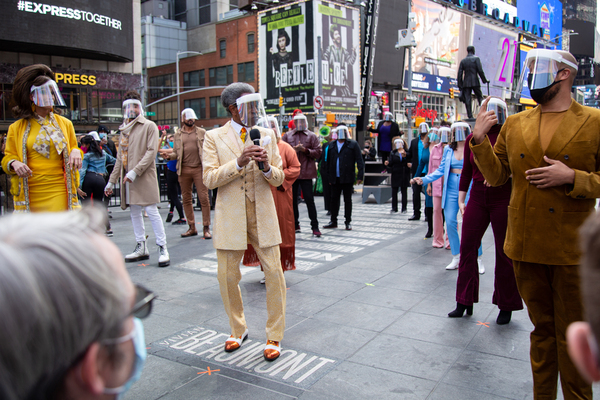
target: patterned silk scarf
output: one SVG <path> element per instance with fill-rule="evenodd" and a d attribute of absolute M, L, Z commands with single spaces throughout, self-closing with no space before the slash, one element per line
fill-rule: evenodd
<path fill-rule="evenodd" d="M 35 113 L 35 120 L 42 126 L 33 145 L 33 149 L 38 153 L 48 159 L 50 158 L 50 147 L 53 143 L 59 156 L 67 146 L 67 142 L 65 137 L 58 124 L 53 112 L 50 112 L 48 116 L 45 119 Z"/>
<path fill-rule="evenodd" d="M 128 154 L 129 136 L 134 125 L 137 121 L 140 116 L 135 118 L 135 119 L 128 123 L 123 123 L 119 128 L 121 133 L 119 145 L 119 151 L 118 151 L 121 156 L 122 160 L 122 164 L 125 171 L 128 172 Z"/>

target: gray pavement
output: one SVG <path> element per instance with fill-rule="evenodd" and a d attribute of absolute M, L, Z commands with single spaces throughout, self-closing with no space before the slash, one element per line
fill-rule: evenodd
<path fill-rule="evenodd" d="M 485 274 L 481 275 L 480 303 L 475 304 L 473 317 L 450 319 L 446 314 L 454 309 L 457 271 L 445 271 L 451 257 L 449 250 L 432 248 L 430 239 L 424 240 L 426 222 L 407 221 L 412 214 L 411 202 L 407 214 L 390 214 L 390 204 L 361 203 L 360 192 L 354 195 L 353 230 L 324 230 L 321 238 L 312 238 L 305 205 L 300 204 L 302 233 L 296 236 L 297 270 L 284 273 L 288 287 L 286 330 L 281 358 L 271 364 L 262 359 L 267 315 L 264 285 L 258 283 L 262 275 L 259 268 L 243 267 L 241 287 L 250 339 L 235 353 L 225 353 L 222 349 L 224 341 L 230 334 L 227 317 L 221 301 L 216 274 L 216 254 L 211 241 L 196 237 L 183 239 L 179 237 L 188 227 L 165 224 L 171 261 L 169 268 L 157 268 L 157 252 L 150 223 L 146 221 L 151 260 L 126 265 L 133 280 L 157 292 L 159 296 L 151 316 L 144 321 L 149 356 L 140 381 L 129 392 L 127 399 L 371 399 L 532 399 L 532 382 L 529 361 L 529 333 L 532 327 L 525 310 L 513 313 L 512 322 L 506 326 L 495 325 L 498 308 L 492 305 L 494 252 L 491 228 L 483 239 Z M 135 245 L 129 212 L 112 208 L 113 239 L 124 254 L 131 252 Z M 316 198 L 320 226 L 328 222 L 322 197 Z M 160 211 L 165 219 L 168 207 L 164 202 Z M 201 228 L 201 212 L 196 211 L 196 221 Z"/>

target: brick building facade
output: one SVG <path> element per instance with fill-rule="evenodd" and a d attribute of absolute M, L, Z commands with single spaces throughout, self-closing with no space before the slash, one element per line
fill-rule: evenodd
<path fill-rule="evenodd" d="M 226 111 L 220 104 L 221 88 L 209 88 L 215 86 L 225 86 L 233 82 L 247 82 L 258 90 L 257 21 L 255 15 L 249 15 L 216 23 L 216 50 L 196 56 L 181 58 L 179 63 L 180 83 L 180 106 L 182 110 L 187 107 L 193 108 L 200 120 L 198 124 L 208 129 L 223 125 L 229 119 Z M 147 104 L 151 104 L 162 98 L 176 93 L 176 64 L 172 63 L 148 69 L 148 95 Z M 177 107 L 176 98 L 172 98 L 149 107 L 147 111 L 157 113 L 149 118 L 159 125 L 178 125 Z"/>

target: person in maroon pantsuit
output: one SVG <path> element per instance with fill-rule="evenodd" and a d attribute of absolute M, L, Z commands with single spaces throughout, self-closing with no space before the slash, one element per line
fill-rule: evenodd
<path fill-rule="evenodd" d="M 499 187 L 489 187 L 482 174 L 476 165 L 469 146 L 465 146 L 464 155 L 464 164 L 459 186 L 459 207 L 463 215 L 462 236 L 461 240 L 459 270 L 456 294 L 457 308 L 448 315 L 452 317 L 462 317 L 465 310 L 472 311 L 473 303 L 479 302 L 479 275 L 477 259 L 479 245 L 491 221 L 494 236 L 496 257 L 495 270 L 494 291 L 492 301 L 501 310 L 496 320 L 498 324 L 509 324 L 513 311 L 523 310 L 523 303 L 517 288 L 512 262 L 503 250 L 507 228 L 508 208 L 511 192 L 511 179 Z M 504 104 L 504 119 L 501 111 L 499 117 L 500 123 L 493 126 L 487 134 L 493 147 L 506 117 L 506 109 Z M 465 199 L 472 181 L 468 204 L 465 208 Z M 472 134 L 466 138 L 469 144 Z M 494 104 L 502 101 L 495 99 Z"/>

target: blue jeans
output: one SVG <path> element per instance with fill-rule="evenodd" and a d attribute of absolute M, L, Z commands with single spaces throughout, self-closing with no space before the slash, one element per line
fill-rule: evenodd
<path fill-rule="evenodd" d="M 447 189 L 445 194 L 446 198 L 445 201 L 444 214 L 446 219 L 447 233 L 450 244 L 452 255 L 455 256 L 460 254 L 460 239 L 458 231 L 458 225 L 457 216 L 459 211 L 458 198 L 459 190 L 460 174 L 450 173 L 448 180 Z M 480 243 L 478 252 L 478 256 L 482 256 L 482 248 Z"/>

